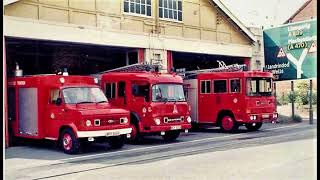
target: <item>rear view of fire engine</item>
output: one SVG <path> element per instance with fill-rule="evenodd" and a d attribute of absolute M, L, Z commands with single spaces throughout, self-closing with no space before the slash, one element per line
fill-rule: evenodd
<path fill-rule="evenodd" d="M 22 76 L 22 74 L 8 79 L 8 92 L 10 131 L 12 136 L 18 138 L 41 139 L 46 139 L 58 141 L 64 152 L 69 154 L 78 153 L 81 146 L 91 142 L 104 141 L 108 141 L 111 148 L 122 148 L 126 138 L 130 137 L 131 130 L 130 125 L 130 114 L 127 110 L 112 107 L 98 85 L 96 86 L 97 80 L 89 76 L 68 76 L 65 72 L 64 75 L 42 75 Z"/>
<path fill-rule="evenodd" d="M 236 64 L 227 66 L 224 64 L 218 68 L 185 72 L 184 84 L 186 88 L 187 99 L 192 108 L 191 115 L 193 121 L 193 125 L 197 127 L 204 124 L 211 125 L 220 126 L 222 130 L 229 132 L 236 130 L 243 124 L 250 131 L 258 130 L 264 122 L 276 122 L 278 115 L 276 111 L 276 101 L 273 94 L 272 79 L 272 73 L 260 71 L 245 71 L 246 66 Z"/>
<path fill-rule="evenodd" d="M 100 80 L 100 84 L 111 104 L 130 111 L 132 133 L 131 134 L 131 140 L 137 142 L 145 135 L 160 135 L 167 141 L 175 140 L 179 136 L 181 131 L 187 132 L 191 127 L 191 118 L 189 112 L 189 107 L 186 101 L 183 90 L 183 78 L 175 74 L 164 73 L 160 73 L 157 66 L 144 64 L 135 64 L 100 73 L 98 76 Z"/>

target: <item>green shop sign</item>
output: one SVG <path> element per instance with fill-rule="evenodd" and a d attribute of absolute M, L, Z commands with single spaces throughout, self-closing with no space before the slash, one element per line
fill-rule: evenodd
<path fill-rule="evenodd" d="M 282 25 L 278 27 L 270 28 L 263 31 L 264 44 L 265 62 L 265 69 L 273 72 L 274 76 L 276 80 L 285 80 L 304 79 L 316 77 L 317 75 L 316 66 L 317 68 L 317 19 L 312 20 L 304 21 Z"/>

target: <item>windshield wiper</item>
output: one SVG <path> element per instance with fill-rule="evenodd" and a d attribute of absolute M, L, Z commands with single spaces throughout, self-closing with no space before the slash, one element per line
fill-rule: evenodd
<path fill-rule="evenodd" d="M 174 104 L 178 101 L 174 98 L 170 98 L 167 100 L 174 102 Z"/>
<path fill-rule="evenodd" d="M 90 103 L 94 103 L 90 101 L 84 101 L 76 103 L 77 104 Z"/>
<path fill-rule="evenodd" d="M 106 102 L 108 101 L 103 100 L 101 101 L 95 102 L 97 103 L 101 103 Z"/>

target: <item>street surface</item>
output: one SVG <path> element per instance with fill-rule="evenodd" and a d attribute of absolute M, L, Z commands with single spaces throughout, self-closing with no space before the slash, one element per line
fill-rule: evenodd
<path fill-rule="evenodd" d="M 127 144 L 120 150 L 110 150 L 106 144 L 97 144 L 77 155 L 68 155 L 54 148 L 54 143 L 29 144 L 10 148 L 5 150 L 5 179 L 96 179 L 209 179 L 301 179 L 317 179 L 316 168 L 317 168 L 316 125 L 316 119 L 314 125 L 309 125 L 307 121 L 295 124 L 264 124 L 260 130 L 255 132 L 247 132 L 243 126 L 237 133 L 222 133 L 219 128 L 202 129 L 181 135 L 175 142 L 166 143 L 158 136 L 147 137 L 142 143 L 137 145 Z"/>

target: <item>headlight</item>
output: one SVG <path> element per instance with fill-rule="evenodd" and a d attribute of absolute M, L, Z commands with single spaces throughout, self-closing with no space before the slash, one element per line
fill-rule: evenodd
<path fill-rule="evenodd" d="M 87 127 L 91 126 L 91 121 L 90 120 L 86 120 L 86 125 Z"/>
<path fill-rule="evenodd" d="M 143 106 L 142 112 L 145 113 L 147 112 L 147 109 L 144 107 Z"/>
<path fill-rule="evenodd" d="M 122 117 L 124 118 L 120 118 L 120 124 L 124 124 L 128 123 L 128 118 L 126 117 Z"/>
<path fill-rule="evenodd" d="M 255 114 L 253 117 L 253 120 L 256 120 L 257 118 L 257 116 Z"/>
<path fill-rule="evenodd" d="M 275 112 L 273 115 L 273 118 L 277 118 L 278 116 L 277 112 L 276 114 Z"/>
<path fill-rule="evenodd" d="M 192 120 L 190 116 L 187 117 L 187 122 L 190 123 L 191 123 Z"/>
<path fill-rule="evenodd" d="M 152 112 L 152 107 L 148 107 L 148 112 Z"/>
<path fill-rule="evenodd" d="M 155 118 L 154 120 L 156 125 L 160 125 L 160 119 L 159 118 Z"/>

